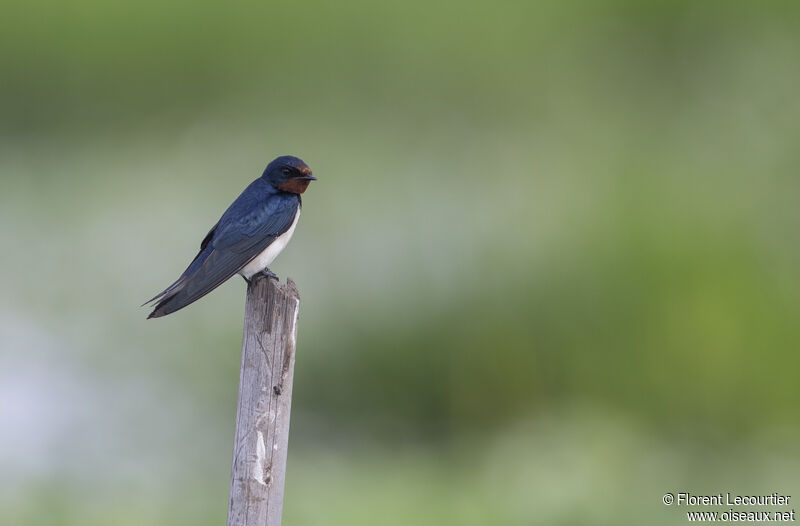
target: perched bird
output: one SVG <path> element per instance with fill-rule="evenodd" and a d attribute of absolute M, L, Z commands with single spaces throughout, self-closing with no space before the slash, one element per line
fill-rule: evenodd
<path fill-rule="evenodd" d="M 200 251 L 180 277 L 171 286 L 144 304 L 158 302 L 148 318 L 157 318 L 174 312 L 194 302 L 210 292 L 237 272 L 248 281 L 258 273 L 277 279 L 268 267 L 290 240 L 297 224 L 301 208 L 301 196 L 312 180 L 316 180 L 310 169 L 301 159 L 291 156 L 281 156 L 269 163 L 262 175 L 248 186 L 223 214 L 201 242 Z"/>

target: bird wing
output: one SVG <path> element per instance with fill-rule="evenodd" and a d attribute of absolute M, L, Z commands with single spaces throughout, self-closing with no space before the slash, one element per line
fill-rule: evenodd
<path fill-rule="evenodd" d="M 240 208 L 234 203 L 208 235 L 201 246 L 201 251 L 181 278 L 167 290 L 149 317 L 159 317 L 176 311 L 203 297 L 240 270 L 265 249 L 278 237 L 289 229 L 296 216 L 299 206 L 299 199 L 295 195 L 281 193 L 271 195 L 261 203 L 246 207 L 248 213 L 236 213 Z"/>
<path fill-rule="evenodd" d="M 193 267 L 197 267 L 203 262 L 199 259 L 204 255 L 205 250 L 219 225 L 218 221 L 209 231 L 201 243 L 200 249 L 198 253 L 184 272 L 177 280 L 164 290 L 149 300 L 145 302 L 142 306 L 150 304 L 169 294 L 186 281 L 189 276 L 193 273 Z"/>

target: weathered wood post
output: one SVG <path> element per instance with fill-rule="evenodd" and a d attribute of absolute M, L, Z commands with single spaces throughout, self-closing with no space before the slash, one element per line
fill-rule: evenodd
<path fill-rule="evenodd" d="M 299 296 L 294 282 L 289 278 L 284 286 L 274 279 L 254 277 L 247 290 L 240 376 L 227 526 L 279 526 L 281 521 L 287 453 L 299 302 Z"/>

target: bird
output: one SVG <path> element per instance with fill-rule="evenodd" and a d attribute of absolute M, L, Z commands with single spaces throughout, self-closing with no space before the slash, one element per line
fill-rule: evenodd
<path fill-rule="evenodd" d="M 294 233 L 300 214 L 302 202 L 301 195 L 316 178 L 307 164 L 297 157 L 287 155 L 278 157 L 268 164 L 262 175 L 254 181 L 237 197 L 203 239 L 197 255 L 177 280 L 142 306 L 155 303 L 153 311 L 149 314 L 148 319 L 161 317 L 175 312 L 200 299 L 237 273 L 250 283 L 254 276 L 261 275 L 275 279 L 279 279 L 268 267 L 285 247 Z"/>

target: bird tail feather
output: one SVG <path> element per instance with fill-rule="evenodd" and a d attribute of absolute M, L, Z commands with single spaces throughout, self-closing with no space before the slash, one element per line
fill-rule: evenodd
<path fill-rule="evenodd" d="M 148 317 L 148 319 L 161 317 L 179 310 L 200 299 L 223 283 L 229 276 L 225 275 L 218 279 L 211 281 L 192 279 L 197 277 L 181 278 L 167 290 L 165 294 L 157 296 L 156 298 L 161 298 L 158 303 Z"/>
<path fill-rule="evenodd" d="M 187 278 L 184 274 L 177 280 L 163 291 L 156 295 L 152 298 L 141 305 L 142 307 L 151 304 L 157 300 L 164 297 L 168 295 L 180 286 L 184 284 Z"/>

